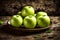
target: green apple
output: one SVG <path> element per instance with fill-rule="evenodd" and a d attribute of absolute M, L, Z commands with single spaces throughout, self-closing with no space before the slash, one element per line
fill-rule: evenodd
<path fill-rule="evenodd" d="M 37 13 L 37 17 L 42 16 L 47 16 L 47 13 L 45 12 L 41 12 L 43 11 Z"/>
<path fill-rule="evenodd" d="M 36 24 L 36 20 L 35 16 L 29 15 L 31 16 L 26 16 L 24 19 L 24 27 L 27 28 L 35 28 Z"/>
<path fill-rule="evenodd" d="M 34 16 L 36 17 L 36 14 L 33 14 L 35 15 L 31 15 Z"/>
<path fill-rule="evenodd" d="M 4 22 L 1 20 L 0 21 L 0 25 L 3 25 Z"/>
<path fill-rule="evenodd" d="M 31 6 L 27 6 L 23 7 L 23 8 L 21 12 L 23 17 L 30 15 L 34 15 L 34 8 Z"/>
<path fill-rule="evenodd" d="M 10 25 L 12 25 L 14 27 L 20 27 L 22 24 L 23 20 L 21 16 L 19 15 L 13 15 L 11 19 L 10 20 Z"/>
<path fill-rule="evenodd" d="M 49 16 L 40 16 L 37 18 L 37 22 L 39 27 L 43 27 L 43 28 L 48 26 L 50 24 L 50 20 Z"/>
<path fill-rule="evenodd" d="M 16 15 L 21 15 L 21 11 L 20 11 L 16 13 L 18 14 Z"/>

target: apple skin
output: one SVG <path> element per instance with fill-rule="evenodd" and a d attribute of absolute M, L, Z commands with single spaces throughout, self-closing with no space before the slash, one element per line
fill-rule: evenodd
<path fill-rule="evenodd" d="M 44 28 L 48 26 L 49 26 L 50 22 L 50 18 L 47 16 L 39 16 L 37 19 L 38 26 Z"/>
<path fill-rule="evenodd" d="M 37 13 L 37 17 L 42 16 L 47 16 L 47 13 L 42 11 Z"/>
<path fill-rule="evenodd" d="M 23 17 L 30 15 L 34 15 L 34 8 L 30 6 L 27 6 L 23 7 L 23 8 L 21 12 Z"/>
<path fill-rule="evenodd" d="M 16 15 L 21 15 L 21 11 L 20 11 L 16 13 L 18 14 Z"/>
<path fill-rule="evenodd" d="M 36 24 L 36 20 L 35 16 L 29 15 L 31 16 L 26 16 L 24 19 L 24 27 L 30 29 L 31 29 L 35 28 Z"/>
<path fill-rule="evenodd" d="M 4 22 L 1 20 L 0 21 L 0 25 L 3 25 Z"/>
<path fill-rule="evenodd" d="M 10 20 L 10 25 L 12 25 L 14 27 L 20 27 L 22 25 L 23 21 L 22 17 L 19 15 L 13 15 L 11 19 Z"/>

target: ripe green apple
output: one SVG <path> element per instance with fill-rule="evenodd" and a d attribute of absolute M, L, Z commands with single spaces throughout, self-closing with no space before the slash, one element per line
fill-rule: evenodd
<path fill-rule="evenodd" d="M 16 15 L 21 15 L 21 11 L 20 11 L 16 13 L 18 14 Z"/>
<path fill-rule="evenodd" d="M 39 27 L 43 27 L 43 28 L 48 26 L 50 24 L 50 20 L 49 16 L 40 16 L 37 18 L 37 22 Z"/>
<path fill-rule="evenodd" d="M 24 27 L 27 28 L 35 28 L 36 24 L 36 20 L 35 16 L 29 15 L 30 16 L 26 16 L 24 19 Z"/>
<path fill-rule="evenodd" d="M 19 15 L 13 15 L 11 19 L 10 20 L 10 25 L 12 25 L 14 27 L 20 27 L 22 24 L 23 20 L 21 16 Z"/>
<path fill-rule="evenodd" d="M 43 11 L 37 13 L 37 17 L 42 16 L 47 16 L 47 13 L 45 12 L 41 12 Z"/>
<path fill-rule="evenodd" d="M 4 22 L 1 20 L 0 21 L 0 25 L 3 25 Z"/>
<path fill-rule="evenodd" d="M 23 17 L 30 15 L 34 15 L 34 8 L 31 6 L 27 6 L 23 7 L 23 8 L 21 12 Z"/>

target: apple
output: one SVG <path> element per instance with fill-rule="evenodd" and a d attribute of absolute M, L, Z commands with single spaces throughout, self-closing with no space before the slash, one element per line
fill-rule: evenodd
<path fill-rule="evenodd" d="M 36 20 L 35 16 L 29 15 L 30 16 L 26 16 L 24 19 L 24 27 L 26 28 L 30 28 L 28 29 L 32 28 L 35 28 L 36 24 Z"/>
<path fill-rule="evenodd" d="M 47 16 L 47 13 L 42 11 L 37 13 L 37 17 L 42 16 Z"/>
<path fill-rule="evenodd" d="M 18 14 L 16 15 L 21 15 L 21 11 L 20 11 L 16 13 Z"/>
<path fill-rule="evenodd" d="M 37 19 L 38 26 L 43 28 L 48 26 L 50 24 L 50 20 L 49 16 L 39 16 Z"/>
<path fill-rule="evenodd" d="M 4 22 L 1 20 L 0 21 L 0 25 L 3 25 Z"/>
<path fill-rule="evenodd" d="M 19 15 L 13 15 L 11 19 L 10 20 L 10 25 L 12 25 L 14 27 L 20 27 L 22 24 L 23 20 L 21 16 Z"/>
<path fill-rule="evenodd" d="M 23 7 L 23 8 L 21 12 L 23 17 L 30 15 L 34 15 L 34 8 L 31 6 L 27 6 Z"/>
<path fill-rule="evenodd" d="M 35 15 L 31 15 L 34 16 L 36 17 L 36 14 L 33 14 Z"/>

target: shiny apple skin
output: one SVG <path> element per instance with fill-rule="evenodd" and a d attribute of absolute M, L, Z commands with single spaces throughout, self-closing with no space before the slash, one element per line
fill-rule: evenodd
<path fill-rule="evenodd" d="M 39 16 L 37 19 L 38 26 L 43 28 L 48 27 L 50 23 L 50 19 L 49 16 Z"/>
<path fill-rule="evenodd" d="M 14 27 L 20 27 L 22 25 L 23 21 L 22 17 L 19 15 L 13 15 L 11 19 L 10 20 L 10 25 L 12 25 Z"/>
<path fill-rule="evenodd" d="M 34 13 L 34 8 L 31 6 L 27 6 L 23 7 L 23 8 L 21 12 L 23 17 L 25 17 L 29 15 L 34 15 L 35 11 Z"/>
<path fill-rule="evenodd" d="M 36 26 L 36 20 L 35 16 L 26 16 L 24 19 L 24 27 L 30 29 L 37 27 Z"/>

